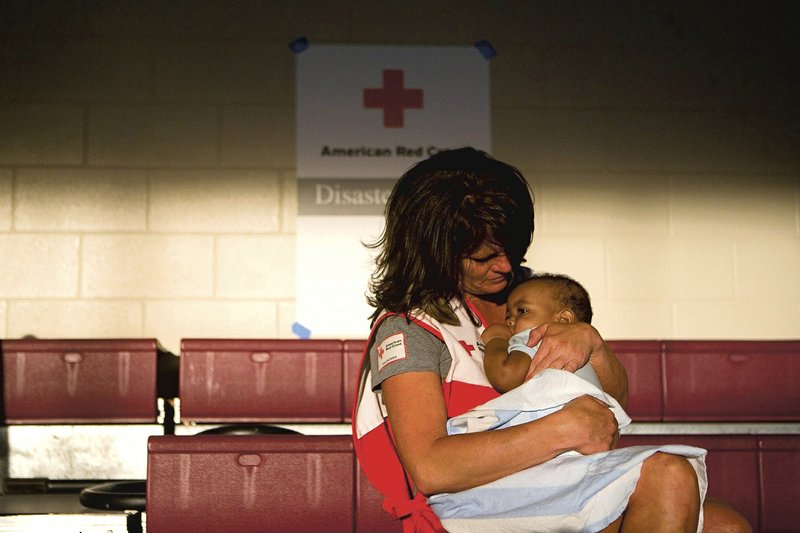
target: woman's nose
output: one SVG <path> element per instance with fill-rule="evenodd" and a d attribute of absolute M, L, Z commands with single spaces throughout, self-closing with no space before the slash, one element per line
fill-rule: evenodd
<path fill-rule="evenodd" d="M 505 254 L 502 254 L 497 256 L 497 257 L 493 263 L 493 269 L 497 272 L 501 272 L 506 273 L 511 271 L 512 269 L 510 262 L 508 258 Z"/>

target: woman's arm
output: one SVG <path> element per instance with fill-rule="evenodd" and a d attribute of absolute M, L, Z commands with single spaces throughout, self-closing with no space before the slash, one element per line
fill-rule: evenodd
<path fill-rule="evenodd" d="M 552 322 L 541 325 L 532 331 L 527 346 L 533 346 L 541 340 L 542 342 L 536 356 L 531 362 L 527 377 L 529 378 L 547 368 L 565 369 L 574 372 L 589 361 L 599 378 L 604 390 L 618 401 L 623 408 L 627 406 L 628 396 L 628 380 L 625 368 L 594 327 L 585 323 L 558 323 Z"/>
<path fill-rule="evenodd" d="M 603 341 L 590 356 L 589 361 L 595 371 L 603 386 L 603 390 L 609 394 L 617 400 L 623 408 L 627 408 L 628 400 L 628 379 L 626 370 L 609 346 Z"/>
<path fill-rule="evenodd" d="M 382 385 L 383 397 L 399 456 L 419 491 L 427 495 L 464 490 L 490 482 L 548 460 L 565 451 L 574 450 L 586 454 L 609 450 L 615 445 L 617 434 L 616 420 L 608 406 L 589 396 L 583 396 L 569 403 L 562 410 L 535 421 L 505 429 L 448 436 L 446 430 L 447 418 L 440 377 L 433 372 L 409 372 L 387 378 Z"/>

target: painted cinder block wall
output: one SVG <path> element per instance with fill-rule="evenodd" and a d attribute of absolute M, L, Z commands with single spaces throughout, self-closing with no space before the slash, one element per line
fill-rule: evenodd
<path fill-rule="evenodd" d="M 608 338 L 741 339 L 800 338 L 800 64 L 795 29 L 800 21 L 800 7 L 792 2 L 505 2 L 249 2 L 103 2 L 6 0 L 0 13 L 0 337 L 155 337 L 175 352 L 182 337 L 290 337 L 294 319 L 296 186 L 294 152 L 294 58 L 287 44 L 300 35 L 315 43 L 466 45 L 488 38 L 499 54 L 491 61 L 493 154 L 520 167 L 536 192 L 537 228 L 528 263 L 536 269 L 568 273 L 583 282 L 592 293 L 598 329 Z"/>

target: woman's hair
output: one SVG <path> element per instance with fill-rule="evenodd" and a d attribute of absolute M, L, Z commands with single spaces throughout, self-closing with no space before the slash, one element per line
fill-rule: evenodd
<path fill-rule="evenodd" d="M 505 253 L 514 270 L 518 269 L 532 240 L 534 217 L 532 193 L 528 183 L 517 169 L 472 147 L 440 152 L 410 168 L 396 183 L 385 207 L 385 228 L 379 240 L 366 246 L 379 250 L 376 260 L 376 268 L 371 278 L 368 301 L 376 310 L 373 319 L 383 310 L 406 314 L 416 310 L 423 311 L 441 322 L 455 324 L 459 323 L 448 303 L 455 298 L 462 298 L 461 275 L 461 262 L 486 242 L 499 246 Z"/>

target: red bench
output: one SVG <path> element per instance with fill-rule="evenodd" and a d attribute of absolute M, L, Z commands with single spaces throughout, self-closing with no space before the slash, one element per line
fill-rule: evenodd
<path fill-rule="evenodd" d="M 728 421 L 743 422 L 800 421 L 800 342 L 792 341 L 666 341 L 664 345 L 663 357 L 664 421 Z"/>
<path fill-rule="evenodd" d="M 800 422 L 800 341 L 679 341 L 617 340 L 608 342 L 628 370 L 630 385 L 629 413 L 635 422 L 648 423 L 650 433 L 666 422 L 671 431 L 658 434 L 622 436 L 621 445 L 668 443 L 692 444 L 708 449 L 709 494 L 733 502 L 759 530 L 781 529 L 792 518 L 795 508 L 787 502 L 797 501 L 799 490 L 800 434 L 760 435 L 758 424 L 770 422 Z M 278 409 L 269 417 L 259 417 L 265 421 L 350 421 L 356 374 L 365 344 L 365 340 L 351 339 L 343 341 L 286 341 L 286 363 L 271 368 L 268 379 L 285 384 L 293 392 L 271 398 L 254 396 L 256 373 L 252 368 L 252 353 L 270 352 L 262 349 L 264 341 L 216 341 L 211 349 L 208 341 L 184 341 L 182 368 L 182 401 L 188 402 L 190 398 L 183 366 L 213 359 L 211 352 L 226 354 L 229 367 L 230 378 L 241 391 L 249 391 L 250 399 L 237 399 L 242 408 L 232 409 L 229 415 L 249 414 L 256 399 L 261 410 Z M 381 508 L 382 498 L 363 477 L 359 469 L 354 490 L 354 531 L 400 531 L 399 522 L 389 520 Z M 340 376 L 341 403 L 333 399 L 337 393 L 329 390 L 327 403 L 322 402 L 314 380 L 302 390 L 296 389 L 311 369 L 320 364 L 325 357 L 326 371 L 331 377 Z M 748 422 L 746 430 L 756 434 L 675 434 L 675 424 L 690 423 L 688 431 L 697 433 L 697 422 L 721 423 Z M 189 409 L 189 419 L 220 419 L 219 406 L 213 415 L 197 416 Z M 310 417 L 308 412 L 288 413 L 299 403 L 317 411 Z M 339 343 L 341 371 L 336 370 L 335 343 Z M 320 415 L 322 407 L 342 409 Z M 330 342 L 329 347 L 317 346 L 311 342 Z M 298 394 L 308 394 L 305 402 L 298 402 Z M 293 394 L 291 404 L 285 404 L 288 394 Z M 297 357 L 302 353 L 318 355 Z"/>
<path fill-rule="evenodd" d="M 148 455 L 148 529 L 177 532 L 175 514 L 198 517 L 212 508 L 216 517 L 208 519 L 215 530 L 234 524 L 277 524 L 276 529 L 323 530 L 314 513 L 313 495 L 329 494 L 337 509 L 317 508 L 328 516 L 325 527 L 365 533 L 402 531 L 381 508 L 382 499 L 357 467 L 348 433 L 356 375 L 365 340 L 184 339 L 179 371 L 166 377 L 180 382 L 181 420 L 188 424 L 251 422 L 300 425 L 313 433 L 316 426 L 333 424 L 341 435 L 266 435 L 239 437 L 212 435 L 150 437 Z M 630 383 L 629 413 L 634 421 L 634 433 L 622 435 L 621 444 L 687 443 L 708 449 L 709 494 L 733 502 L 761 532 L 794 529 L 800 492 L 800 341 L 651 341 L 617 340 L 609 342 L 627 369 Z M 178 387 L 157 381 L 158 353 L 156 340 L 29 340 L 3 341 L 3 391 L 6 424 L 153 423 L 158 413 L 155 399 L 175 396 L 158 392 Z M 240 512 L 255 497 L 262 512 L 250 515 Z M 308 503 L 313 507 L 296 522 L 283 522 Z M 255 486 L 248 485 L 256 475 L 271 480 Z M 289 492 L 303 505 L 286 505 Z"/>
<path fill-rule="evenodd" d="M 5 475 L 0 503 L 3 514 L 39 514 L 46 516 L 66 512 L 93 513 L 82 507 L 82 490 L 93 496 L 95 487 L 106 486 L 104 496 L 118 490 L 103 482 L 123 478 L 143 478 L 126 483 L 126 487 L 141 486 L 141 498 L 125 510 L 138 511 L 144 509 L 145 443 L 150 435 L 163 433 L 172 412 L 165 407 L 177 391 L 177 357 L 161 350 L 156 339 L 23 339 L 2 341 L 3 437 L 6 453 L 3 458 Z M 140 513 L 128 515 L 128 524 L 139 523 Z M 135 498 L 127 498 L 129 505 Z"/>
<path fill-rule="evenodd" d="M 180 374 L 181 422 L 186 423 L 242 424 L 250 422 L 305 426 L 313 431 L 316 423 L 349 423 L 357 369 L 365 341 L 258 339 L 184 339 L 182 343 Z M 364 477 L 352 454 L 354 476 L 348 479 L 342 489 L 354 491 L 349 506 L 354 529 L 340 529 L 364 533 L 388 533 L 402 531 L 399 521 L 393 521 L 382 509 L 382 497 Z M 323 441 L 316 435 L 295 436 L 287 440 L 281 435 L 258 435 L 258 442 L 272 447 L 272 443 L 299 442 L 309 439 L 345 447 L 352 453 L 352 440 L 349 434 L 326 437 Z M 151 440 L 149 455 L 162 453 L 160 446 L 196 446 L 210 457 L 216 452 L 205 444 L 216 436 L 196 435 L 196 440 L 184 440 L 188 437 Z M 159 464 L 151 464 L 158 476 L 147 482 L 159 486 L 161 478 L 169 480 L 174 471 L 162 471 Z M 154 511 L 157 516 L 161 509 L 157 502 L 148 506 L 148 528 L 152 527 L 151 518 Z M 290 452 L 298 458 L 309 451 L 300 445 Z M 203 488 L 195 488 L 198 504 L 204 497 Z M 296 475 L 288 470 L 280 474 L 281 479 Z M 300 507 L 284 509 L 286 513 L 296 512 Z M 219 476 L 231 475 L 229 471 L 222 471 Z"/>
<path fill-rule="evenodd" d="M 3 395 L 6 424 L 130 423 L 155 422 L 158 415 L 156 386 L 158 345 L 155 339 L 61 340 L 2 340 L 3 362 Z"/>
<path fill-rule="evenodd" d="M 233 339 L 184 339 L 181 344 L 180 391 L 181 420 L 189 422 L 263 422 L 342 423 L 344 412 L 342 342 L 338 340 L 300 340 L 278 339 L 247 340 Z"/>
<path fill-rule="evenodd" d="M 354 484 L 356 468 L 351 439 L 346 436 L 290 435 L 257 435 L 241 436 L 195 435 L 151 437 L 148 444 L 148 469 L 146 494 L 147 530 L 154 533 L 236 533 L 270 531 L 339 532 L 354 531 Z"/>
<path fill-rule="evenodd" d="M 608 341 L 628 371 L 630 395 L 628 411 L 634 421 L 690 422 L 695 421 L 728 422 L 800 422 L 800 341 Z"/>
<path fill-rule="evenodd" d="M 761 531 L 796 531 L 798 527 L 798 506 L 800 502 L 800 435 L 787 436 L 770 435 L 759 438 L 760 521 Z"/>
<path fill-rule="evenodd" d="M 648 435 L 623 435 L 619 445 L 681 443 L 699 446 L 708 450 L 709 495 L 722 498 L 734 504 L 752 523 L 756 531 L 787 531 L 796 529 L 796 506 L 800 499 L 800 431 L 785 435 L 760 433 L 761 428 L 770 427 L 770 433 L 774 431 L 769 423 L 800 423 L 800 341 L 711 341 L 608 341 L 628 371 L 630 386 L 628 411 L 635 422 L 661 422 L 670 424 L 670 432 Z M 697 432 L 696 423 L 710 423 L 704 427 L 713 428 L 713 423 L 732 424 L 729 430 L 752 434 L 705 435 L 673 433 L 684 425 L 686 431 Z"/>
<path fill-rule="evenodd" d="M 150 434 L 164 434 L 164 421 L 170 418 L 159 399 L 176 390 L 178 358 L 161 350 L 156 339 L 22 339 L 2 341 L 2 415 L 4 420 L 5 474 L 4 486 L 24 487 L 40 478 L 49 483 L 72 484 L 72 480 L 113 479 L 117 477 L 144 477 L 146 454 L 143 446 Z"/>

